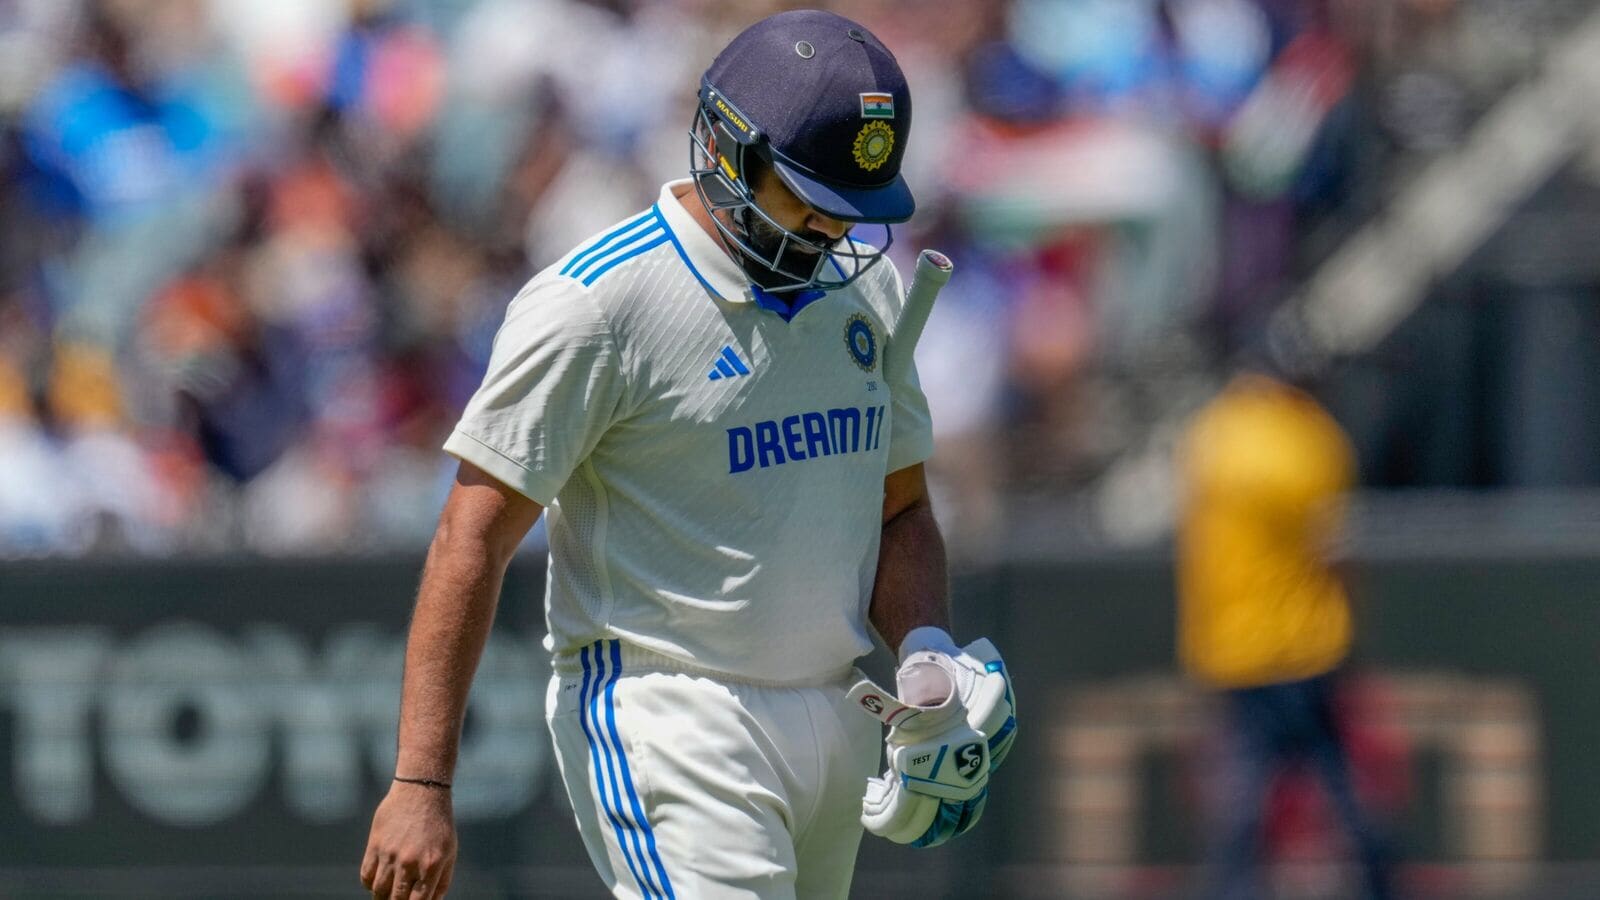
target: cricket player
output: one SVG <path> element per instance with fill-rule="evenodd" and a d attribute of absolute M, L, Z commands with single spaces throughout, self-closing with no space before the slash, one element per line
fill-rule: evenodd
<path fill-rule="evenodd" d="M 374 897 L 443 897 L 457 855 L 450 790 L 464 708 L 509 558 L 542 511 L 549 515 L 548 642 L 554 661 L 546 714 L 576 822 L 597 873 L 618 898 L 845 898 L 863 827 L 900 843 L 933 847 L 975 825 L 985 803 L 988 777 L 1015 739 L 1010 676 L 987 639 L 958 648 L 951 637 L 943 543 L 930 506 L 921 463 L 932 453 L 928 408 L 911 365 L 885 370 L 886 356 L 912 353 L 895 341 L 906 293 L 882 250 L 849 237 L 853 223 L 904 223 L 915 204 L 899 170 L 911 122 L 911 97 L 895 57 L 862 26 L 824 11 L 792 11 L 761 20 L 731 41 L 703 76 L 691 137 L 691 177 L 663 186 L 656 204 L 593 237 L 532 279 L 509 306 L 485 379 L 444 447 L 462 462 L 427 558 L 407 645 L 395 780 L 375 815 L 360 877 Z M 900 655 L 895 692 L 865 682 L 853 662 L 871 650 L 873 630 Z M 887 772 L 876 773 L 887 723 Z"/>

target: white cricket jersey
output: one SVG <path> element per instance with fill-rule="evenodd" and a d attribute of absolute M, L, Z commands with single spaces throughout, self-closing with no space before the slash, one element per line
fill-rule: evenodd
<path fill-rule="evenodd" d="M 750 680 L 783 683 L 831 678 L 871 649 L 867 619 L 880 539 L 884 478 L 889 474 L 932 455 L 931 420 L 913 366 L 902 383 L 885 384 L 882 358 L 904 296 L 893 263 L 884 259 L 857 282 L 799 307 L 788 321 L 749 286 L 744 273 L 681 205 L 699 202 L 688 179 L 665 184 L 656 205 L 595 237 L 534 277 L 513 300 L 495 340 L 488 372 L 444 448 L 547 507 L 551 567 L 547 589 L 548 647 L 558 655 L 612 637 L 693 666 Z"/>

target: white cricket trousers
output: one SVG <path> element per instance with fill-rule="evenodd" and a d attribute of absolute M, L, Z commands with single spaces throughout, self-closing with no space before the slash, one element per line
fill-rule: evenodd
<path fill-rule="evenodd" d="M 611 639 L 584 647 L 575 657 L 558 656 L 546 709 L 563 780 L 592 863 L 615 897 L 654 900 L 846 898 L 863 829 L 859 818 L 866 777 L 875 774 L 881 743 L 881 726 L 845 701 L 846 690 L 861 674 L 853 669 L 828 682 L 810 686 L 770 686 L 745 683 L 686 668 L 670 659 Z"/>

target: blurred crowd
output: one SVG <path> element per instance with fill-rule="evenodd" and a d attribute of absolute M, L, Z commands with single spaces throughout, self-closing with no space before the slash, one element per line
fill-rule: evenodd
<path fill-rule="evenodd" d="M 726 39 L 752 20 L 790 4 L 711 0 L 0 0 L 0 556 L 210 552 L 315 553 L 417 548 L 429 537 L 453 467 L 438 447 L 481 375 L 503 308 L 521 283 L 584 237 L 648 203 L 662 181 L 684 176 L 697 76 Z M 914 89 L 916 123 L 905 166 L 921 206 L 896 252 L 934 245 L 955 257 L 962 272 L 942 296 L 917 356 L 940 434 L 935 474 L 957 532 L 979 541 L 999 519 L 1005 489 L 1070 491 L 1101 471 L 1137 430 L 1142 373 L 1208 366 L 1242 341 L 1347 223 L 1365 213 L 1388 156 L 1448 147 L 1504 72 L 1459 64 L 1459 10 L 1452 0 L 861 0 L 826 4 L 870 26 L 898 55 Z"/>

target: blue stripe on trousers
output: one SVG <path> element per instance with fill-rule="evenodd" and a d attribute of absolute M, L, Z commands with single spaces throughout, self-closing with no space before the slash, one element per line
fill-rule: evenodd
<path fill-rule="evenodd" d="M 656 897 L 662 897 L 662 892 L 645 859 L 645 852 L 641 844 L 638 830 L 643 822 L 627 771 L 627 766 L 620 739 L 617 735 L 613 708 L 615 683 L 620 675 L 620 658 L 614 659 L 607 671 L 605 652 L 606 642 L 602 641 L 595 644 L 595 658 L 601 671 L 606 673 L 600 676 L 604 684 L 591 699 L 591 709 L 594 713 L 594 725 L 607 761 L 613 808 L 625 826 L 644 881 Z M 601 719 L 598 710 L 599 693 L 602 689 L 605 693 L 607 714 L 611 721 L 612 742 L 607 743 L 605 732 L 601 730 Z M 621 770 L 629 782 L 628 789 L 635 815 L 631 822 L 620 793 L 617 769 Z M 620 652 L 620 644 L 610 643 Z M 652 894 L 646 893 L 647 900 Z"/>
<path fill-rule="evenodd" d="M 620 642 L 612 641 L 609 648 L 612 665 L 611 675 L 606 684 L 608 726 L 612 740 L 615 744 L 623 781 L 627 791 L 635 820 L 643 832 L 659 883 L 667 898 L 676 898 L 658 851 L 652 829 L 642 810 L 641 804 L 634 787 L 615 719 L 614 688 L 621 669 Z"/>
<path fill-rule="evenodd" d="M 595 733 L 598 729 L 598 718 L 594 719 L 597 727 L 591 732 L 590 719 L 599 691 L 601 676 L 594 672 L 594 664 L 599 663 L 601 645 L 597 643 L 591 647 L 585 647 L 580 650 L 583 679 L 580 695 L 580 724 L 589 746 L 597 790 L 603 812 L 610 822 L 627 865 L 643 896 L 648 900 L 653 896 L 636 866 L 623 833 L 623 823 L 607 800 L 605 772 L 601 765 L 600 746 Z M 590 654 L 592 648 L 594 652 L 593 664 Z M 606 757 L 609 765 L 609 749 Z"/>

